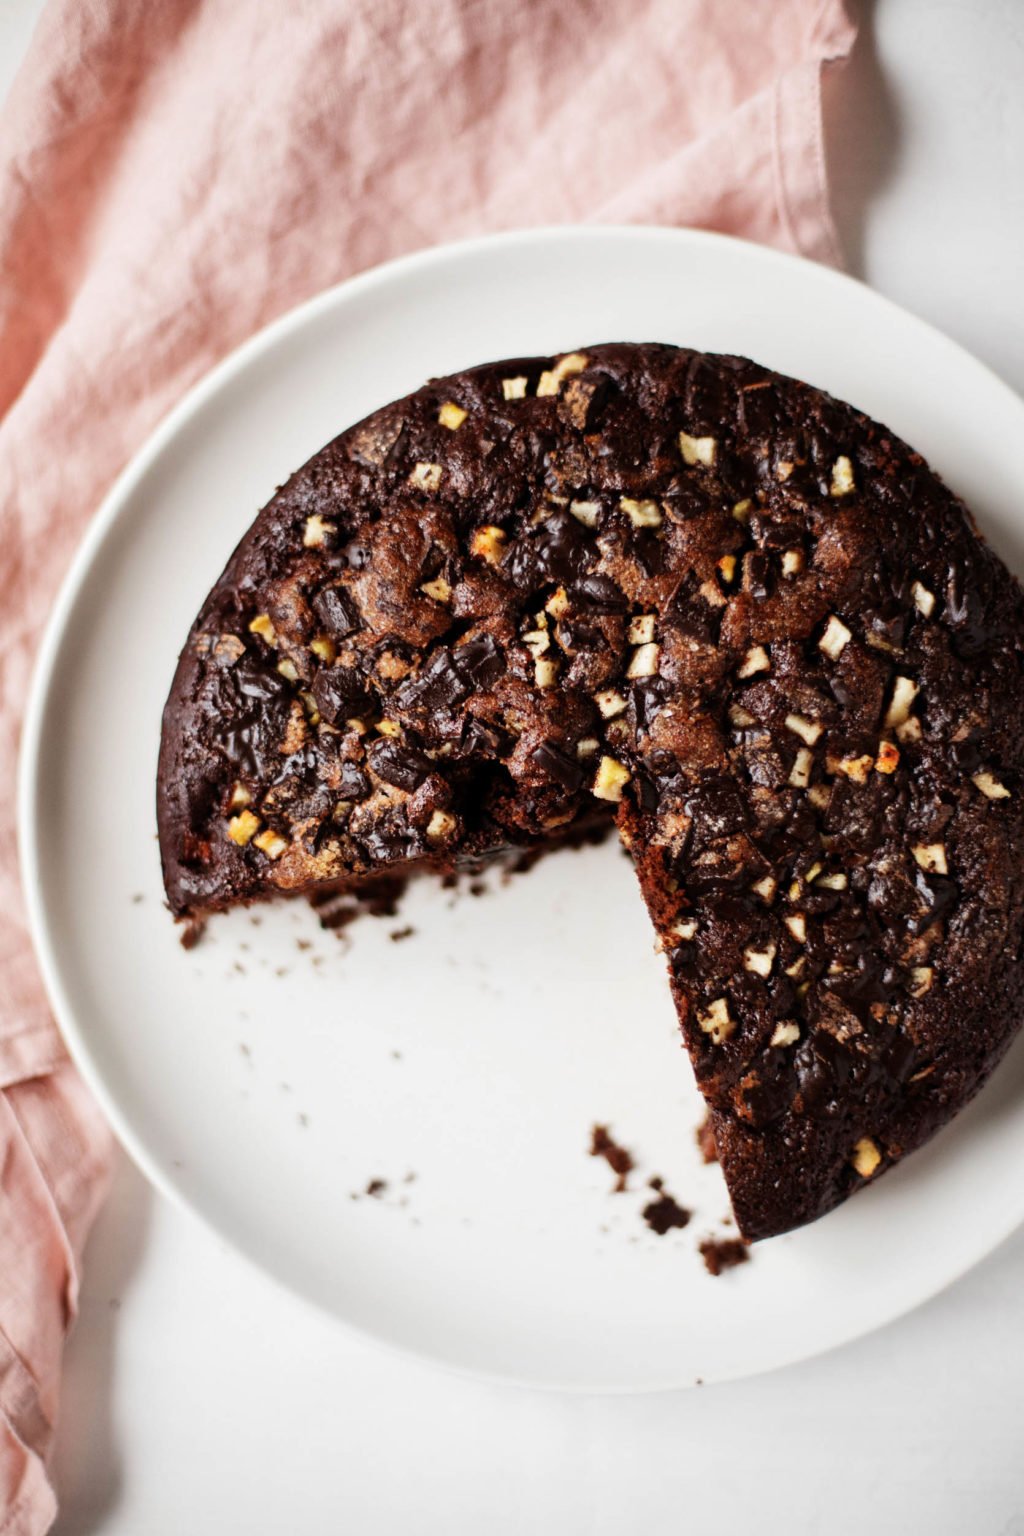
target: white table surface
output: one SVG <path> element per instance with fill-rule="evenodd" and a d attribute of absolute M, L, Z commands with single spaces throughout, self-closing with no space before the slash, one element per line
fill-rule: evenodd
<path fill-rule="evenodd" d="M 70 1344 L 56 1467 L 63 1503 L 59 1536 L 195 1536 L 334 1531 L 388 1533 L 638 1533 L 649 1536 L 684 1530 L 857 1533 L 1024 1533 L 1024 1300 L 1024 1231 L 943 1296 L 875 1336 L 809 1363 L 754 1380 L 648 1399 L 569 1399 L 471 1384 L 361 1344 L 275 1289 L 161 1199 L 123 1158 L 113 1194 L 90 1243 L 80 1322 Z M 1024 3 L 1020 0 L 883 0 L 869 8 L 855 64 L 831 95 L 830 138 L 839 220 L 853 271 L 954 335 L 1024 392 L 1024 175 Z M 42 0 L 0 0 L 0 97 L 20 59 Z M 879 1253 L 850 1284 L 869 1284 Z"/>

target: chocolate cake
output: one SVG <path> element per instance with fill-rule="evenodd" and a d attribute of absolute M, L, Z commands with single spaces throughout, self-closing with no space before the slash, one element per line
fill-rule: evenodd
<path fill-rule="evenodd" d="M 202 608 L 182 653 L 164 716 L 157 805 L 167 897 L 175 916 L 192 918 L 278 894 L 340 889 L 415 868 L 442 871 L 513 848 L 545 848 L 613 818 L 639 875 L 742 1234 L 757 1240 L 816 1218 L 915 1149 L 971 1099 L 1017 1031 L 1022 995 L 1024 689 L 1022 592 L 935 473 L 888 430 L 820 391 L 741 358 L 627 343 L 486 366 L 434 382 L 340 435 L 287 482 L 256 519 Z"/>

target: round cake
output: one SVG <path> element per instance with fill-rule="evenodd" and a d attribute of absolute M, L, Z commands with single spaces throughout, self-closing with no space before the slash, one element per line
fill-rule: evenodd
<path fill-rule="evenodd" d="M 1022 592 L 955 497 L 912 449 L 850 406 L 747 360 L 655 345 L 606 344 L 562 356 L 491 364 L 433 382 L 343 433 L 298 471 L 259 514 L 208 597 L 185 644 L 164 714 L 157 813 L 167 896 L 175 916 L 194 918 L 277 894 L 348 888 L 414 868 L 443 871 L 520 847 L 549 847 L 613 820 L 637 870 L 742 1234 L 752 1241 L 815 1219 L 916 1148 L 972 1098 L 1017 1032 L 1024 986 Z"/>

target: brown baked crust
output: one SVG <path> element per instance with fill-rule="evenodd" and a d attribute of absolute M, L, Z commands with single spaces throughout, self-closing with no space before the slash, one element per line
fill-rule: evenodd
<path fill-rule="evenodd" d="M 673 993 L 742 1233 L 758 1239 L 814 1219 L 925 1140 L 972 1096 L 1004 1052 L 1020 1019 L 1024 846 L 1022 799 L 1021 589 L 973 529 L 965 509 L 920 458 L 884 428 L 819 391 L 748 362 L 653 345 L 616 344 L 561 358 L 502 362 L 436 381 L 343 434 L 294 475 L 259 515 L 204 605 L 181 656 L 164 717 L 157 809 L 168 902 L 179 917 L 418 864 L 440 868 L 513 845 L 554 843 L 590 820 L 617 817 L 669 966 Z"/>

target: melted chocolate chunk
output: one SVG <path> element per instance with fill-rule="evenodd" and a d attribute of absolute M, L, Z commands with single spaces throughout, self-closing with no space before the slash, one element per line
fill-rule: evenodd
<path fill-rule="evenodd" d="M 357 716 L 369 701 L 369 690 L 365 677 L 354 668 L 342 666 L 322 667 L 314 677 L 311 690 L 320 714 L 329 724 L 336 725 L 350 717 Z"/>
<path fill-rule="evenodd" d="M 558 747 L 551 743 L 545 742 L 534 749 L 531 755 L 531 761 L 544 775 L 571 793 L 579 790 L 584 781 L 584 773 L 578 762 L 569 757 Z"/>
<path fill-rule="evenodd" d="M 559 510 L 550 514 L 535 530 L 526 534 L 517 542 L 510 566 L 512 577 L 517 587 L 528 590 L 534 590 L 548 583 L 571 583 L 587 569 L 594 559 L 592 544 L 579 521 L 565 511 Z"/>
<path fill-rule="evenodd" d="M 468 640 L 458 647 L 453 657 L 453 664 L 461 676 L 476 690 L 485 691 L 491 688 L 506 672 L 506 661 L 501 649 L 490 635 L 484 634 Z"/>
<path fill-rule="evenodd" d="M 335 639 L 345 638 L 361 627 L 361 616 L 354 596 L 343 587 L 330 586 L 322 589 L 314 598 L 312 604 L 314 611 L 329 635 Z"/>
<path fill-rule="evenodd" d="M 372 743 L 368 754 L 370 765 L 379 778 L 392 786 L 409 791 L 415 790 L 435 770 L 432 761 L 416 748 L 388 739 Z"/>

